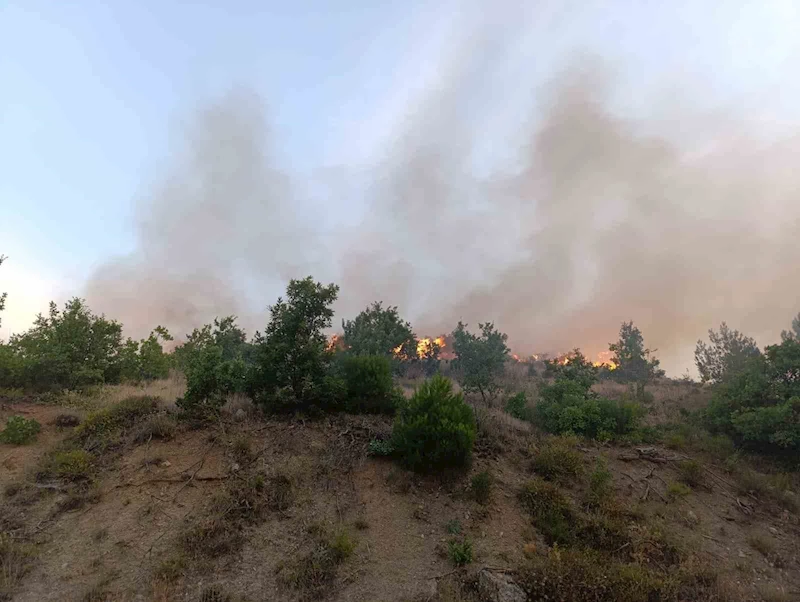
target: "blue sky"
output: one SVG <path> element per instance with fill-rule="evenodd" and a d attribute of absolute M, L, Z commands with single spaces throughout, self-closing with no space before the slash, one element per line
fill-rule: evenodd
<path fill-rule="evenodd" d="M 5 0 L 0 5 L 0 251 L 11 258 L 0 270 L 0 289 L 10 293 L 2 334 L 22 328 L 50 299 L 80 293 L 86 276 L 107 257 L 129 251 L 134 243 L 131 219 L 136 200 L 146 193 L 168 162 L 172 141 L 190 110 L 238 85 L 258 90 L 266 100 L 278 164 L 300 176 L 333 166 L 357 170 L 379 158 L 384 144 L 424 92 L 437 86 L 453 56 L 478 31 L 491 38 L 485 55 L 469 59 L 490 62 L 491 83 L 473 88 L 476 119 L 487 119 L 500 137 L 513 131 L 541 84 L 581 52 L 604 57 L 626 84 L 616 93 L 620 109 L 648 114 L 667 93 L 694 105 L 744 112 L 767 128 L 798 122 L 800 13 L 796 2 L 730 0 L 651 3 L 621 0 L 600 2 L 402 2 L 341 0 L 337 2 L 207 1 L 99 1 Z M 482 160 L 490 163 L 505 150 L 488 141 Z M 345 214 L 359 209 L 345 198 L 335 209 Z"/>

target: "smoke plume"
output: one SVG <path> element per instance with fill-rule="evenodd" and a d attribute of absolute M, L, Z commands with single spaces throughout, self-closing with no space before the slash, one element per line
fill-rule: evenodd
<path fill-rule="evenodd" d="M 364 209 L 346 225 L 327 226 L 323 217 L 345 201 L 334 188 L 320 199 L 278 167 L 262 99 L 238 90 L 199 113 L 166 169 L 161 185 L 137 204 L 136 250 L 99 268 L 86 286 L 90 306 L 121 320 L 131 334 L 142 335 L 158 323 L 181 335 L 219 315 L 235 314 L 250 331 L 267 323 L 266 306 L 280 294 L 289 278 L 309 275 L 341 285 L 336 317 L 349 319 L 375 299 L 398 305 L 420 336 L 449 332 L 459 319 L 472 324 L 493 320 L 517 353 L 565 351 L 578 345 L 591 355 L 608 348 L 623 320 L 633 320 L 671 372 L 682 372 L 690 363 L 694 342 L 723 320 L 765 344 L 774 341 L 800 308 L 800 176 L 793 159 L 800 155 L 800 130 L 776 137 L 759 137 L 758 128 L 744 120 L 719 120 L 676 107 L 635 118 L 625 115 L 613 101 L 620 84 L 594 60 L 562 70 L 534 95 L 528 114 L 518 119 L 504 139 L 480 118 L 485 103 L 470 93 L 493 66 L 473 64 L 482 49 L 454 53 L 436 86 L 414 103 L 370 167 L 342 177 L 356 181 Z"/>

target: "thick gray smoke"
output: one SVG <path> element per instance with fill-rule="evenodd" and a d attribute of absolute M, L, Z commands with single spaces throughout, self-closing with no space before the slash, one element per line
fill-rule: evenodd
<path fill-rule="evenodd" d="M 218 315 L 237 314 L 249 329 L 264 327 L 267 304 L 272 303 L 290 278 L 308 275 L 341 284 L 338 319 L 352 316 L 374 299 L 397 305 L 421 335 L 451 331 L 457 321 L 495 321 L 518 353 L 563 351 L 579 345 L 591 355 L 608 348 L 623 320 L 633 319 L 672 374 L 689 367 L 694 342 L 722 320 L 769 344 L 800 308 L 800 176 L 793 159 L 800 155 L 799 132 L 763 141 L 743 121 L 714 123 L 678 108 L 640 119 L 626 118 L 611 101 L 616 83 L 592 62 L 592 69 L 570 68 L 553 78 L 515 129 L 517 139 L 500 140 L 483 132 L 470 91 L 485 71 L 472 66 L 467 55 L 456 53 L 447 77 L 409 111 L 398 133 L 385 144 L 380 160 L 359 181 L 365 208 L 353 227 L 327 227 L 319 198 L 299 192 L 303 186 L 275 168 L 270 135 L 259 97 L 234 92 L 198 115 L 174 164 L 168 165 L 162 185 L 139 203 L 136 251 L 106 265 L 89 281 L 87 295 L 91 306 L 119 319 L 137 336 L 161 323 L 180 335 Z M 476 156 L 486 150 L 487 137 L 512 159 L 488 169 Z M 325 203 L 343 202 L 332 189 Z"/>

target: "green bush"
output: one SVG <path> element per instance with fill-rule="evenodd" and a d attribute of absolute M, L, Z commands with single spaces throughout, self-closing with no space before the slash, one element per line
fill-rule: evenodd
<path fill-rule="evenodd" d="M 590 476 L 589 481 L 588 504 L 593 507 L 600 507 L 605 505 L 613 499 L 614 492 L 613 483 L 613 477 L 604 458 L 598 457 L 593 471 Z"/>
<path fill-rule="evenodd" d="M 389 456 L 393 455 L 395 451 L 391 441 L 387 439 L 372 439 L 368 446 L 368 454 L 372 456 Z"/>
<path fill-rule="evenodd" d="M 508 398 L 505 405 L 505 411 L 512 416 L 520 420 L 530 421 L 533 416 L 532 410 L 527 405 L 527 397 L 524 391 L 516 394 Z"/>
<path fill-rule="evenodd" d="M 343 341 L 348 350 L 355 355 L 383 356 L 395 363 L 413 361 L 417 360 L 417 341 L 409 322 L 403 320 L 400 316 L 396 306 L 383 307 L 381 302 L 374 302 L 353 320 L 343 321 Z"/>
<path fill-rule="evenodd" d="M 557 434 L 575 434 L 598 439 L 607 439 L 628 434 L 635 431 L 644 412 L 641 406 L 634 402 L 614 401 L 596 396 L 581 383 L 576 381 L 561 379 L 550 385 L 542 387 L 540 399 L 535 409 L 538 424 L 546 431 Z"/>
<path fill-rule="evenodd" d="M 67 480 L 76 481 L 88 479 L 91 474 L 93 461 L 92 455 L 81 449 L 72 449 L 74 450 L 58 451 L 52 455 L 50 463 L 50 470 L 54 475 Z"/>
<path fill-rule="evenodd" d="M 463 566 L 472 562 L 473 560 L 473 550 L 471 541 L 468 538 L 460 541 L 456 539 L 451 539 L 448 543 L 448 556 L 455 566 Z"/>
<path fill-rule="evenodd" d="M 345 406 L 348 411 L 356 413 L 393 413 L 402 394 L 396 391 L 393 382 L 391 364 L 387 357 L 376 355 L 347 355 L 343 361 L 343 370 L 347 393 L 347 400 Z"/>
<path fill-rule="evenodd" d="M 492 488 L 493 485 L 491 476 L 488 471 L 482 471 L 474 476 L 471 481 L 471 491 L 474 498 L 479 504 L 486 505 L 490 501 Z"/>
<path fill-rule="evenodd" d="M 697 487 L 703 484 L 704 480 L 704 471 L 701 464 L 695 460 L 686 460 L 679 462 L 678 467 L 680 478 L 682 482 L 691 487 Z"/>
<path fill-rule="evenodd" d="M 41 430 L 41 426 L 39 422 L 34 419 L 27 419 L 23 417 L 15 415 L 8 418 L 5 429 L 0 434 L 0 442 L 16 445 L 22 445 L 34 441 L 37 435 Z"/>
<path fill-rule="evenodd" d="M 472 409 L 465 403 L 462 394 L 453 392 L 451 381 L 437 374 L 418 388 L 410 400 L 402 406 L 395 421 L 392 440 L 394 448 L 404 463 L 415 470 L 429 470 L 463 465 L 469 460 L 476 434 L 476 427 Z"/>
<path fill-rule="evenodd" d="M 532 516 L 535 526 L 544 536 L 548 544 L 557 543 L 563 545 L 568 545 L 574 543 L 576 539 L 575 527 L 577 519 L 575 511 L 567 498 L 556 485 L 535 477 L 525 484 L 520 494 L 520 500 L 523 506 Z"/>

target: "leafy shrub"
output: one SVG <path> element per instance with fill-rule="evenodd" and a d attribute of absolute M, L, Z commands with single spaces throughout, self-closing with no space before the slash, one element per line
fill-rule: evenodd
<path fill-rule="evenodd" d="M 692 487 L 697 487 L 703 484 L 704 480 L 704 473 L 702 465 L 695 460 L 683 460 L 678 465 L 679 475 L 682 482 Z"/>
<path fill-rule="evenodd" d="M 532 418 L 532 410 L 527 407 L 527 397 L 524 391 L 516 394 L 508 398 L 505 405 L 505 411 L 516 419 L 530 421 Z"/>
<path fill-rule="evenodd" d="M 636 430 L 643 411 L 640 405 L 634 402 L 614 401 L 596 396 L 578 381 L 560 379 L 553 384 L 542 387 L 540 399 L 535 409 L 538 424 L 546 431 L 557 434 L 575 434 L 594 438 L 607 439 L 631 433 Z"/>
<path fill-rule="evenodd" d="M 558 360 L 545 360 L 545 377 L 551 378 L 557 381 L 569 381 L 574 382 L 587 392 L 597 379 L 598 373 L 598 368 L 582 354 L 579 348 L 576 348 Z"/>
<path fill-rule="evenodd" d="M 158 326 L 151 333 L 148 338 L 138 341 L 129 338 L 120 349 L 118 356 L 119 370 L 119 379 L 123 381 L 137 382 L 145 382 L 168 377 L 172 363 L 172 359 L 168 354 L 164 353 L 162 341 L 170 341 L 174 339 L 164 327 Z"/>
<path fill-rule="evenodd" d="M 384 413 L 393 413 L 402 394 L 396 391 L 393 382 L 391 365 L 388 357 L 376 355 L 347 355 L 343 361 L 343 370 L 347 391 L 346 409 L 351 412 Z"/>
<path fill-rule="evenodd" d="M 453 539 L 448 542 L 448 546 L 447 550 L 449 559 L 457 566 L 463 566 L 472 562 L 473 560 L 473 550 L 471 541 L 468 538 L 461 541 Z"/>
<path fill-rule="evenodd" d="M 199 417 L 215 415 L 224 404 L 228 395 L 234 393 L 242 393 L 246 390 L 249 370 L 248 358 L 253 353 L 252 347 L 245 342 L 245 332 L 236 325 L 234 317 L 230 316 L 220 319 L 215 319 L 213 324 L 208 324 L 190 334 L 186 343 L 176 349 L 176 361 L 186 375 L 187 391 L 183 399 L 177 402 L 178 407 L 188 414 Z"/>
<path fill-rule="evenodd" d="M 21 416 L 14 415 L 8 418 L 5 429 L 0 434 L 0 442 L 18 445 L 22 445 L 34 441 L 37 435 L 41 430 L 41 426 L 39 422 L 34 419 L 27 419 Z"/>
<path fill-rule="evenodd" d="M 579 475 L 582 470 L 582 460 L 580 454 L 562 439 L 553 438 L 544 443 L 535 454 L 532 464 L 533 470 L 547 480 L 565 480 Z"/>
<path fill-rule="evenodd" d="M 486 471 L 482 471 L 474 476 L 471 481 L 471 491 L 474 498 L 480 504 L 485 505 L 489 502 L 491 497 L 492 483 L 491 475 Z"/>
<path fill-rule="evenodd" d="M 417 470 L 424 470 L 463 465 L 469 460 L 476 434 L 475 420 L 472 409 L 465 403 L 462 394 L 452 392 L 452 383 L 439 374 L 421 385 L 408 402 L 402 406 L 395 421 L 392 440 L 395 450 L 406 465 Z"/>
<path fill-rule="evenodd" d="M 395 451 L 390 439 L 372 439 L 368 446 L 368 454 L 372 456 L 389 456 L 393 455 Z"/>
<path fill-rule="evenodd" d="M 482 334 L 475 335 L 466 330 L 466 325 L 459 321 L 457 328 L 452 332 L 453 342 L 453 351 L 456 357 L 453 363 L 454 369 L 462 373 L 462 387 L 467 392 L 479 392 L 484 402 L 487 396 L 492 397 L 499 391 L 498 379 L 503 374 L 509 350 L 506 344 L 507 335 L 496 330 L 492 323 L 478 324 Z"/>

